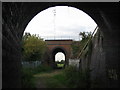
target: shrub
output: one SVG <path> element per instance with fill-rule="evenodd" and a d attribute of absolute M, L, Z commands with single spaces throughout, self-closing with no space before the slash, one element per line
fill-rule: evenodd
<path fill-rule="evenodd" d="M 67 83 L 68 81 L 68 86 L 72 87 L 73 88 L 87 88 L 89 83 L 89 72 L 88 74 L 89 71 L 88 70 L 82 71 L 78 70 L 76 67 L 72 66 L 69 66 L 65 68 L 64 73 L 66 77 Z"/>

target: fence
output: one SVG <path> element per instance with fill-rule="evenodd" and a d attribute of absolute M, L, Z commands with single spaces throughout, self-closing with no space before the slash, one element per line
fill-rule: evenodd
<path fill-rule="evenodd" d="M 23 67 L 32 68 L 34 68 L 40 65 L 41 65 L 41 61 L 23 61 L 21 62 Z"/>
<path fill-rule="evenodd" d="M 78 68 L 79 68 L 79 59 L 69 59 L 69 65 L 74 66 Z"/>

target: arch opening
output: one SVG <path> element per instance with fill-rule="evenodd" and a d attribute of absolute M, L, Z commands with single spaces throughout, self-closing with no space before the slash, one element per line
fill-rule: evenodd
<path fill-rule="evenodd" d="M 65 50 L 62 49 L 60 48 L 57 48 L 52 52 L 52 59 L 53 59 L 52 63 L 53 63 L 53 66 L 54 68 L 61 68 L 61 66 L 59 67 L 58 63 L 59 64 L 58 62 L 56 62 L 57 60 L 56 60 L 56 55 L 57 55 L 57 53 L 61 52 L 62 53 L 64 54 L 65 59 L 62 64 L 65 64 L 62 66 L 62 69 L 66 65 L 66 58 L 69 59 L 66 57 L 66 53 Z M 82 29 L 86 29 L 87 30 L 89 27 L 88 28 L 84 28 L 84 26 L 81 28 L 81 30 L 79 29 L 77 30 L 78 32 L 77 32 L 79 36 L 79 33 Z M 72 31 L 75 31 L 76 28 L 73 27 L 67 28 L 70 29 L 70 32 Z M 51 29 L 53 29 L 54 31 L 53 32 L 55 32 L 55 29 L 56 29 L 55 25 L 51 25 L 55 27 L 51 27 Z M 76 25 L 75 23 L 70 23 L 70 26 L 74 25 L 73 26 Z M 43 29 L 37 31 L 42 31 L 43 32 L 43 30 L 46 31 Z M 95 27 L 92 29 L 91 30 L 94 30 Z M 36 28 L 33 29 L 34 32 Z M 82 16 L 87 15 L 84 13 L 84 15 Z M 49 30 L 49 32 L 52 32 L 52 31 Z M 84 22 L 87 22 L 86 20 Z M 56 33 L 53 34 L 56 35 Z M 80 39 L 77 39 L 77 40 L 80 40 Z M 78 24 L 79 22 L 77 22 Z M 39 24 L 38 26 L 40 26 Z M 72 30 L 71 28 L 73 28 Z M 71 35 L 71 33 L 69 33 Z M 75 35 L 77 34 L 75 33 Z M 77 27 L 77 26 L 74 26 Z M 33 33 L 36 34 L 36 33 Z M 41 24 L 43 24 L 41 23 Z M 47 35 L 47 36 L 49 36 Z M 80 11 L 80 10 L 79 10 Z M 80 16 L 79 16 L 80 17 Z M 34 18 L 33 18 L 34 19 Z M 87 18 L 88 19 L 88 18 Z M 55 22 L 55 21 L 54 21 Z M 74 21 L 73 21 L 74 22 Z M 62 23 L 62 22 L 61 22 Z M 66 22 L 67 23 L 67 22 Z M 83 22 L 82 22 L 83 23 Z M 36 24 L 36 23 L 35 23 Z M 29 25 L 29 24 L 28 24 Z M 64 24 L 65 25 L 65 24 Z M 42 26 L 42 25 L 41 26 Z M 44 26 L 44 25 L 43 25 Z M 79 25 L 78 25 L 79 26 Z M 66 27 L 65 28 L 66 28 Z M 39 29 L 39 28 L 38 29 Z M 84 30 L 83 30 L 84 31 Z M 63 32 L 62 32 L 63 33 Z M 73 33 L 73 32 L 72 32 Z M 60 34 L 60 33 L 59 33 Z M 44 34 L 43 34 L 44 35 Z"/>
<path fill-rule="evenodd" d="M 76 41 L 82 40 L 81 39 L 80 35 L 79 37 L 79 32 L 93 32 L 97 25 L 95 21 L 85 12 L 84 11 L 72 6 L 53 6 L 48 8 L 44 10 L 43 10 L 37 14 L 37 15 L 33 17 L 26 27 L 24 33 L 25 35 L 25 32 L 30 32 L 32 34 L 36 34 L 38 35 L 45 40 L 50 39 L 72 39 Z"/>
<path fill-rule="evenodd" d="M 55 39 L 53 40 L 58 39 L 56 40 L 61 39 L 71 39 L 75 41 L 80 41 L 81 39 L 80 35 L 78 34 L 82 31 L 83 32 L 93 32 L 93 31 L 97 25 L 95 22 L 88 14 L 81 10 L 75 7 L 71 6 L 53 6 L 48 8 L 44 10 L 43 10 L 39 13 L 33 17 L 26 27 L 24 32 L 23 34 L 24 36 L 26 32 L 31 32 L 29 33 L 34 35 L 34 34 L 39 37 L 43 39 L 43 41 L 49 39 Z M 56 55 L 59 51 L 58 49 L 58 52 L 54 52 L 54 55 L 52 57 L 54 61 L 52 62 L 55 62 L 55 53 Z M 65 56 L 65 60 L 66 58 L 66 53 L 64 51 L 60 50 L 60 52 L 62 52 Z M 93 26 L 93 27 L 90 26 L 94 25 Z M 71 35 L 73 36 L 68 36 Z M 72 26 L 74 27 L 71 27 Z M 66 60 L 65 61 L 66 63 Z"/>
<path fill-rule="evenodd" d="M 55 63 L 57 64 L 57 68 L 63 68 L 65 63 L 65 57 L 64 53 L 60 52 L 58 52 L 57 54 L 56 52 L 55 59 Z"/>
<path fill-rule="evenodd" d="M 62 48 L 56 47 L 58 48 L 55 48 L 52 52 L 53 66 L 55 68 L 64 68 L 66 61 L 66 57 L 67 59 L 66 54 L 67 54 L 65 50 Z"/>
<path fill-rule="evenodd" d="M 93 32 L 97 25 L 95 21 L 85 12 L 84 11 L 79 9 L 79 8 L 68 6 L 52 6 L 54 7 L 50 7 L 44 10 L 43 10 L 31 19 L 31 20 L 26 27 L 26 29 L 25 30 L 23 36 L 25 33 L 25 32 L 29 32 L 29 30 L 31 34 L 36 34 L 36 35 L 44 40 L 51 39 L 73 39 L 75 41 L 80 41 L 81 39 L 80 35 L 78 34 L 82 31 L 83 32 Z M 52 56 L 53 60 L 53 62 L 57 62 L 55 60 L 55 56 L 58 52 L 62 52 L 65 56 L 65 63 L 66 61 L 66 53 L 62 50 L 58 49 L 58 51 L 55 51 Z M 62 13 L 62 14 L 60 13 L 61 11 Z M 85 15 L 86 17 L 86 18 L 84 17 Z M 60 18 L 63 17 L 65 18 Z M 68 36 L 71 35 L 73 36 Z M 93 24 L 93 28 L 92 26 Z M 44 27 L 41 27 L 42 26 Z M 71 27 L 72 26 L 74 27 Z"/>
<path fill-rule="evenodd" d="M 55 57 L 55 61 L 60 61 L 60 63 L 62 59 L 63 60 L 65 61 L 65 57 L 64 53 L 60 52 L 56 53 Z"/>

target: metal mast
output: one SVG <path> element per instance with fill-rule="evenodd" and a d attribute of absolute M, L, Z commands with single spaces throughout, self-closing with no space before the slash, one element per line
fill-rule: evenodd
<path fill-rule="evenodd" d="M 54 23 L 53 21 L 54 27 L 54 40 L 55 38 L 55 33 L 56 35 L 55 28 L 56 30 L 55 25 L 55 21 L 56 13 L 56 9 L 55 7 L 53 11 L 54 17 Z"/>

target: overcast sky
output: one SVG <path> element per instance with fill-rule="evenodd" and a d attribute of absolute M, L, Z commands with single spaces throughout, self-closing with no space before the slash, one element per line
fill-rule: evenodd
<path fill-rule="evenodd" d="M 55 61 L 58 61 L 65 60 L 65 56 L 62 52 L 58 52 L 55 56 Z"/>
<path fill-rule="evenodd" d="M 43 37 L 45 39 L 50 39 L 55 37 L 56 39 L 59 38 L 63 38 L 61 39 L 68 38 L 68 39 L 71 38 L 77 40 L 78 40 L 79 36 L 79 33 L 84 31 L 87 32 L 91 32 L 89 31 L 93 32 L 93 31 L 97 25 L 92 18 L 82 11 L 78 9 L 72 7 L 64 6 L 55 6 L 57 7 L 52 7 L 45 10 L 37 14 L 28 24 L 26 28 L 24 33 L 26 32 L 30 32 L 32 34 L 39 34 L 39 36 Z"/>

